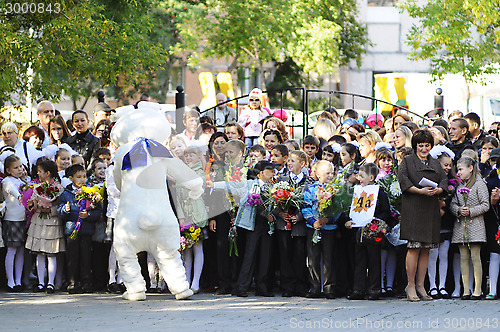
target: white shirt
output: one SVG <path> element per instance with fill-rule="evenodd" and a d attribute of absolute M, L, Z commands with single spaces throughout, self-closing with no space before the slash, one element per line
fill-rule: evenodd
<path fill-rule="evenodd" d="M 39 158 L 44 156 L 43 152 L 35 149 L 29 142 L 26 142 L 26 151 L 29 159 L 30 168 L 31 167 L 35 164 L 38 159 Z M 23 165 L 28 166 L 28 160 L 26 159 L 26 155 L 24 149 L 24 143 L 25 141 L 22 139 L 20 137 L 14 147 L 15 153 L 15 155 L 19 157 Z M 4 142 L 2 142 L 2 146 L 6 146 Z"/>
<path fill-rule="evenodd" d="M 21 179 L 12 177 L 13 176 L 7 176 L 2 182 L 2 190 L 6 205 L 5 211 L 4 220 L 13 221 L 23 221 L 26 219 L 25 208 L 24 206 L 19 204 L 19 199 L 18 199 L 21 194 L 19 189 L 21 185 L 24 185 L 24 183 Z"/>
<path fill-rule="evenodd" d="M 290 172 L 289 175 L 289 176 L 294 184 L 298 184 L 304 177 L 304 173 L 302 172 L 301 171 L 298 175 Z"/>

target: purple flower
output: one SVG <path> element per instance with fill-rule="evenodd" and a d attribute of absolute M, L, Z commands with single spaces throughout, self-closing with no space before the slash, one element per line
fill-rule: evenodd
<path fill-rule="evenodd" d="M 449 185 L 448 187 L 448 191 L 454 191 L 455 189 L 456 188 L 452 185 Z"/>
<path fill-rule="evenodd" d="M 470 193 L 470 189 L 465 187 L 461 188 L 458 191 L 458 193 L 463 195 L 468 194 Z"/>

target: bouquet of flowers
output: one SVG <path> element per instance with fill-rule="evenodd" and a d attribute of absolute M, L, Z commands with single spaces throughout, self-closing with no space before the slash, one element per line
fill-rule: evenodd
<path fill-rule="evenodd" d="M 377 243 L 381 242 L 383 238 L 384 235 L 387 231 L 388 226 L 385 221 L 382 220 L 377 218 L 373 218 L 372 221 L 365 225 L 361 230 L 361 242 L 363 238 L 364 238 L 375 241 Z"/>
<path fill-rule="evenodd" d="M 467 203 L 468 196 L 470 193 L 470 189 L 466 187 L 463 187 L 459 189 L 458 188 L 457 193 L 462 195 L 464 200 L 464 204 L 466 207 Z M 470 250 L 469 237 L 469 236 L 467 228 L 467 216 L 464 216 L 464 233 L 466 237 L 467 241 L 467 244 Z"/>
<path fill-rule="evenodd" d="M 401 199 L 402 193 L 398 178 L 398 173 L 394 165 L 391 173 L 385 176 L 378 180 L 378 185 L 379 183 L 381 189 L 387 194 L 391 207 L 392 212 L 397 216 L 400 215 L 401 207 Z"/>
<path fill-rule="evenodd" d="M 264 201 L 264 205 L 270 210 L 276 208 L 280 208 L 285 214 L 290 215 L 296 214 L 296 211 L 299 210 L 304 201 L 303 198 L 303 190 L 298 190 L 288 182 L 284 181 L 281 181 L 267 187 L 263 193 Z M 291 231 L 291 226 L 292 224 L 288 218 L 284 220 L 286 220 L 286 229 Z"/>
<path fill-rule="evenodd" d="M 455 177 L 455 178 L 448 179 L 448 188 L 447 186 L 448 193 L 448 197 L 452 197 L 454 195 L 461 180 L 459 177 Z"/>
<path fill-rule="evenodd" d="M 353 190 L 345 185 L 341 185 L 339 181 L 335 181 L 325 186 L 318 186 L 316 193 L 318 204 L 319 218 L 329 218 L 340 215 L 340 213 L 344 212 L 349 210 L 351 205 L 353 194 Z"/>
<path fill-rule="evenodd" d="M 181 237 L 180 238 L 180 251 L 190 248 L 194 245 L 197 245 L 202 235 L 201 228 L 193 224 L 188 224 L 190 225 L 181 225 L 180 228 Z"/>
<path fill-rule="evenodd" d="M 248 196 L 246 203 L 249 206 L 256 206 L 264 204 L 261 196 L 259 193 L 250 193 Z"/>
<path fill-rule="evenodd" d="M 341 184 L 341 177 L 337 177 L 332 183 L 327 184 L 324 186 L 318 186 L 316 192 L 316 197 L 318 204 L 319 219 L 335 217 L 341 214 L 341 213 L 349 210 L 351 205 L 353 194 L 353 189 Z M 315 230 L 311 241 L 316 244 L 321 241 L 321 230 Z"/>
<path fill-rule="evenodd" d="M 495 239 L 498 245 L 500 245 L 500 226 L 499 226 L 496 234 L 495 235 Z"/>
<path fill-rule="evenodd" d="M 37 202 L 37 206 L 42 208 L 49 209 L 52 207 L 52 203 L 61 195 L 64 190 L 62 186 L 58 181 L 54 181 L 51 185 L 45 182 L 40 183 L 33 186 L 33 198 L 35 198 Z M 48 219 L 51 213 L 44 212 L 40 212 L 40 217 Z"/>
<path fill-rule="evenodd" d="M 83 186 L 75 192 L 75 199 L 78 203 L 80 212 L 86 210 L 94 209 L 103 199 L 104 190 L 105 190 L 104 186 L 96 186 L 89 187 L 91 186 Z M 80 227 L 83 220 L 79 217 L 76 222 L 73 231 L 70 236 L 71 239 L 76 239 Z"/>

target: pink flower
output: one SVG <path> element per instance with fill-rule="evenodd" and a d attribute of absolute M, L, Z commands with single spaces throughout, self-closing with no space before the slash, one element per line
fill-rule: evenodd
<path fill-rule="evenodd" d="M 465 187 L 461 188 L 458 191 L 459 194 L 465 195 L 470 193 L 470 189 Z"/>
<path fill-rule="evenodd" d="M 372 224 L 370 227 L 370 230 L 375 231 L 379 228 L 378 227 L 376 224 Z"/>

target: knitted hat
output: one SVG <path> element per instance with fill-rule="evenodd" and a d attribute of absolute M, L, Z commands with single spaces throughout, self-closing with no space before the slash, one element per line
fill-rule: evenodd
<path fill-rule="evenodd" d="M 252 97 L 256 98 L 255 97 L 259 98 L 259 99 L 262 103 L 262 90 L 258 88 L 254 88 L 250 93 L 249 95 L 249 99 L 251 99 Z"/>

